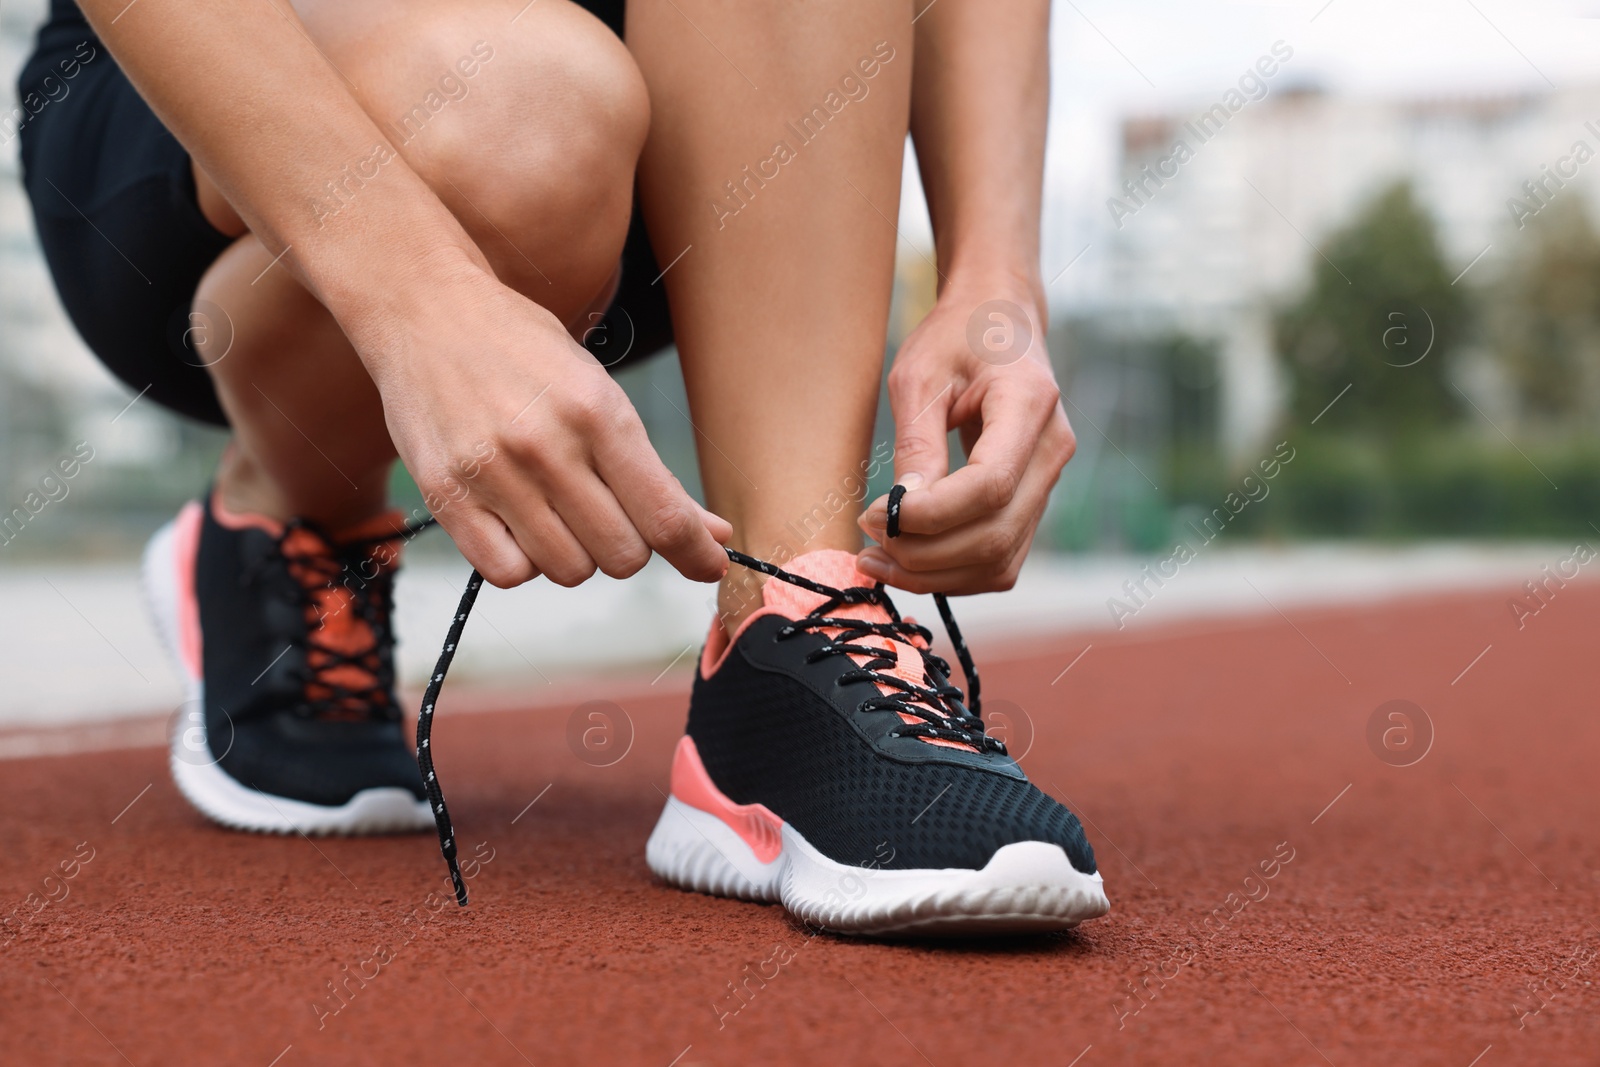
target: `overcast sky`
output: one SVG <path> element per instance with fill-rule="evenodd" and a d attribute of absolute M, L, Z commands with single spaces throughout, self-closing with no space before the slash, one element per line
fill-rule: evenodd
<path fill-rule="evenodd" d="M 1124 114 L 1165 111 L 1215 101 L 1274 41 L 1284 40 L 1295 52 L 1273 83 L 1314 82 L 1333 92 L 1383 96 L 1472 95 L 1509 90 L 1596 87 L 1596 118 L 1600 120 L 1600 0 L 1234 0 L 1055 0 L 1052 34 L 1053 85 L 1047 169 L 1044 264 L 1047 281 L 1108 226 L 1103 203 L 1116 160 L 1116 126 Z M 909 240 L 931 243 L 920 189 L 911 189 L 904 208 L 902 230 Z M 1068 295 L 1074 280 L 1070 271 L 1051 292 L 1056 300 Z"/>

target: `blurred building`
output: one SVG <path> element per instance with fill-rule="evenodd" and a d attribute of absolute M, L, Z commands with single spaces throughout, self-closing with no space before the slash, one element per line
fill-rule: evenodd
<path fill-rule="evenodd" d="M 1556 197 L 1600 198 L 1600 159 L 1588 160 L 1600 150 L 1600 87 L 1499 96 L 1390 99 L 1341 96 L 1284 81 L 1286 71 L 1268 82 L 1268 94 L 1233 110 L 1220 98 L 1170 113 L 1126 118 L 1122 125 L 1121 170 L 1103 218 L 1109 238 L 1105 297 L 1090 316 L 1104 333 L 1134 342 L 1180 331 L 1215 341 L 1219 355 L 1222 446 L 1235 457 L 1258 450 L 1281 412 L 1283 391 L 1272 348 L 1271 310 L 1303 287 L 1323 237 L 1350 218 L 1364 200 L 1397 178 L 1409 178 L 1438 223 L 1443 251 L 1465 285 L 1480 283 L 1504 267 L 1519 237 L 1514 199 L 1533 211 Z"/>

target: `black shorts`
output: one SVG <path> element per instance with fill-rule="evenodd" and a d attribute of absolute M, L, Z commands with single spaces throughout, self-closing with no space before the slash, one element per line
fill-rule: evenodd
<path fill-rule="evenodd" d="M 20 121 L 22 174 L 47 262 L 66 312 L 91 350 L 124 383 L 166 407 L 204 422 L 227 425 L 208 373 L 189 343 L 191 303 L 200 278 L 232 240 L 210 225 L 198 207 L 190 157 L 140 97 L 72 0 L 52 0 L 50 16 L 18 81 L 21 114 L 8 117 L 6 127 Z M 608 313 L 585 337 L 587 348 L 611 367 L 642 358 L 671 343 L 672 333 L 663 286 L 652 284 L 660 272 L 636 210 L 623 255 L 620 289 Z M 596 0 L 582 4 L 621 35 L 624 0 Z"/>

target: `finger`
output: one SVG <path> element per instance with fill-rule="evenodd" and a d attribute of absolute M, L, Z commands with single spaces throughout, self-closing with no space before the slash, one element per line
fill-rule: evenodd
<path fill-rule="evenodd" d="M 649 560 L 651 552 L 610 489 L 587 464 L 585 456 L 584 462 L 550 466 L 543 472 L 548 488 L 548 505 L 595 566 L 611 577 L 625 578 L 637 573 Z M 554 581 L 575 576 L 575 573 L 547 571 Z M 536 501 L 533 506 L 536 510 L 544 505 Z M 552 535 L 560 541 L 560 532 Z"/>
<path fill-rule="evenodd" d="M 895 588 L 918 594 L 939 592 L 949 595 L 966 595 L 1010 590 L 1015 585 L 1022 560 L 1020 553 L 1007 567 L 1000 569 L 985 565 L 970 566 L 928 571 L 912 571 L 895 562 L 892 558 L 876 549 L 864 551 L 858 564 L 866 575 Z"/>
<path fill-rule="evenodd" d="M 647 545 L 686 577 L 698 581 L 718 581 L 727 570 L 728 559 L 702 509 L 676 481 L 658 457 L 639 424 L 598 440 L 594 446 L 597 470 Z"/>
<path fill-rule="evenodd" d="M 936 535 L 902 533 L 899 537 L 882 541 L 858 554 L 862 563 L 881 557 L 915 573 L 981 566 L 1002 570 L 1017 554 L 1026 552 L 1056 480 L 1056 468 L 1044 449 L 1035 452 L 1011 505 L 999 512 Z"/>
<path fill-rule="evenodd" d="M 1056 405 L 1055 393 L 1033 387 L 1030 375 L 1006 374 L 990 385 L 981 402 L 982 429 L 965 466 L 914 494 L 908 493 L 902 503 L 900 528 L 907 533 L 937 534 L 1001 511 L 1011 504 L 1034 452 L 1039 448 Z"/>
<path fill-rule="evenodd" d="M 858 553 L 857 566 L 870 577 L 885 581 L 886 569 L 893 565 L 911 573 L 924 574 L 947 570 L 986 566 L 992 569 L 1009 561 L 1017 546 L 1015 536 L 995 522 L 982 521 L 938 535 L 904 535 L 881 546 L 871 546 Z M 887 545 L 893 545 L 892 554 Z"/>
<path fill-rule="evenodd" d="M 954 382 L 943 383 L 936 391 L 928 387 L 931 383 L 919 382 L 918 386 L 891 390 L 891 404 L 896 426 L 894 462 L 897 483 L 905 485 L 909 491 L 931 484 L 947 474 L 949 465 L 948 446 L 949 414 L 957 396 Z"/>
<path fill-rule="evenodd" d="M 1029 532 L 1022 517 L 1027 511 L 1026 507 L 1013 507 L 997 515 L 987 517 L 937 535 L 905 534 L 862 550 L 858 558 L 869 576 L 882 577 L 865 566 L 870 561 L 876 559 L 891 561 L 904 569 L 918 573 L 976 566 L 1002 566 L 1023 547 Z"/>
<path fill-rule="evenodd" d="M 946 383 L 935 392 L 920 382 L 914 387 L 903 387 L 891 376 L 891 405 L 896 423 L 895 460 L 895 482 L 905 486 L 909 493 L 934 483 L 947 474 L 949 465 L 948 446 L 949 412 L 955 401 L 956 393 L 953 382 Z M 870 534 L 872 528 L 882 529 L 886 521 L 887 495 L 874 501 L 858 519 L 858 524 Z"/>
<path fill-rule="evenodd" d="M 727 520 L 697 504 L 701 519 L 714 540 L 725 546 L 731 541 L 733 532 L 732 524 Z"/>
<path fill-rule="evenodd" d="M 559 586 L 575 587 L 593 576 L 597 568 L 594 560 L 558 513 L 547 503 L 540 499 L 509 518 L 510 530 L 518 545 L 539 570 Z"/>
<path fill-rule="evenodd" d="M 509 529 L 496 515 L 480 509 L 449 508 L 436 516 L 468 562 L 491 584 L 500 588 L 511 588 L 537 577 L 540 572 L 534 563 L 521 548 Z"/>
<path fill-rule="evenodd" d="M 553 504 L 557 513 L 600 570 L 611 577 L 620 579 L 630 577 L 644 567 L 652 553 L 611 491 L 597 476 L 585 470 L 578 486 L 556 494 Z"/>

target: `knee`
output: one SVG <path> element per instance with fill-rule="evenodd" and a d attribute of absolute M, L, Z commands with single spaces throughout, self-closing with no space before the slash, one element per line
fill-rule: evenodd
<path fill-rule="evenodd" d="M 649 101 L 643 78 L 625 46 L 600 22 L 573 5 L 537 5 L 513 28 L 523 31 L 478 48 L 489 53 L 451 122 L 431 124 L 401 149 L 475 238 L 508 283 L 534 297 L 552 285 L 585 290 L 575 298 L 586 301 L 608 279 L 620 253 L 631 209 L 634 171 L 650 124 Z M 540 22 L 525 27 L 541 6 Z"/>
<path fill-rule="evenodd" d="M 479 76 L 455 121 L 440 126 L 437 137 L 416 138 L 425 178 L 447 175 L 482 209 L 497 208 L 509 217 L 532 204 L 549 204 L 552 215 L 571 208 L 595 207 L 619 189 L 626 195 L 649 125 L 649 102 L 643 78 L 625 46 L 598 20 L 571 6 L 559 10 L 561 25 L 546 33 L 530 33 L 500 43 L 484 42 L 492 57 L 481 64 Z"/>

